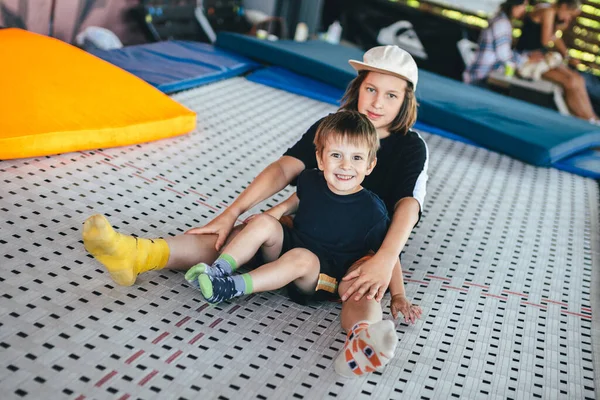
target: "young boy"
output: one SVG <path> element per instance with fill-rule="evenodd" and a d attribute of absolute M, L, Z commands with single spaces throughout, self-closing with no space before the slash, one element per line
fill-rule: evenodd
<path fill-rule="evenodd" d="M 370 251 L 377 251 L 385 237 L 390 222 L 384 203 L 374 194 L 360 185 L 375 166 L 379 140 L 375 129 L 367 117 L 355 111 L 342 111 L 324 118 L 318 129 L 314 141 L 319 170 L 305 170 L 298 176 L 297 191 L 285 201 L 266 212 L 250 219 L 247 226 L 225 247 L 217 260 L 211 265 L 200 263 L 187 271 L 186 280 L 199 289 L 206 300 L 213 304 L 246 294 L 273 290 L 286 287 L 292 300 L 305 305 L 309 300 L 323 300 L 337 296 L 337 284 L 355 262 Z M 352 376 L 358 371 L 370 372 L 386 364 L 393 356 L 397 340 L 393 323 L 381 320 L 359 334 L 361 325 L 348 334 L 351 340 L 356 332 L 357 337 L 354 354 L 342 354 L 336 362 L 336 370 L 343 375 Z M 259 249 L 266 264 L 247 273 L 236 275 L 234 270 L 251 259 Z M 283 215 L 295 214 L 293 229 L 283 225 L 279 220 Z"/>

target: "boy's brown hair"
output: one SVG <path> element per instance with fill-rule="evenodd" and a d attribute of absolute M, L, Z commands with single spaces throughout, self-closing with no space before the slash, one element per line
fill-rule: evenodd
<path fill-rule="evenodd" d="M 391 134 L 397 132 L 403 134 L 404 136 L 417 120 L 417 103 L 412 84 L 407 81 L 406 88 L 402 105 L 398 114 L 392 122 L 390 129 Z M 341 101 L 341 105 L 340 110 L 357 110 L 360 87 L 364 81 L 369 71 L 360 71 L 357 77 L 354 78 L 350 83 Z"/>
<path fill-rule="evenodd" d="M 354 145 L 363 145 L 367 147 L 368 151 L 368 162 L 370 163 L 375 159 L 377 151 L 379 148 L 379 139 L 375 128 L 371 122 L 365 115 L 361 114 L 357 111 L 343 110 L 328 116 L 323 119 L 320 124 L 315 135 L 314 142 L 317 153 L 321 154 L 329 138 L 336 137 L 345 140 Z"/>

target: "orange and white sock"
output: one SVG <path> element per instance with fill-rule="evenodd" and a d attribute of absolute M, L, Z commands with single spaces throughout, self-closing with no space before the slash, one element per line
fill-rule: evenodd
<path fill-rule="evenodd" d="M 357 322 L 348 334 L 344 347 L 336 359 L 334 364 L 336 372 L 341 375 L 347 377 L 354 377 L 382 369 L 393 357 L 398 340 L 393 322 L 389 320 L 384 320 L 371 324 L 366 321 Z"/>

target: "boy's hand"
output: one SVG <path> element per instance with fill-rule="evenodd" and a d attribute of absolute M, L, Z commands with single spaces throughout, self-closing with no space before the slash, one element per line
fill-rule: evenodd
<path fill-rule="evenodd" d="M 225 211 L 204 226 L 191 229 L 185 232 L 185 234 L 194 234 L 198 235 L 207 234 L 217 234 L 217 239 L 215 244 L 215 248 L 218 252 L 224 244 L 228 236 L 233 228 L 237 218 L 236 216 Z"/>
<path fill-rule="evenodd" d="M 413 324 L 421 317 L 422 313 L 420 306 L 411 304 L 411 302 L 403 295 L 393 295 L 390 304 L 390 310 L 395 321 L 398 317 L 399 312 L 404 316 L 405 322 Z"/>
<path fill-rule="evenodd" d="M 352 285 L 345 292 L 342 297 L 342 301 L 346 301 L 350 297 L 355 294 L 354 300 L 359 301 L 366 293 L 367 299 L 374 299 L 379 302 L 383 297 L 391 279 L 392 268 L 384 268 L 374 255 L 345 276 L 342 280 L 345 281 L 356 279 Z"/>

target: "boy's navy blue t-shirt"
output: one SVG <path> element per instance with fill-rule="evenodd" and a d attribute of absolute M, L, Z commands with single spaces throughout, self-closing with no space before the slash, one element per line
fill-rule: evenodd
<path fill-rule="evenodd" d="M 356 193 L 348 195 L 337 195 L 328 188 L 327 183 L 321 171 L 314 169 L 305 170 L 298 176 L 297 185 L 297 194 L 300 201 L 294 220 L 294 229 L 310 250 L 320 255 L 332 259 L 339 265 L 349 265 L 365 255 L 371 250 L 376 252 L 379 248 L 385 237 L 390 222 L 384 202 L 372 192 L 364 188 Z"/>

